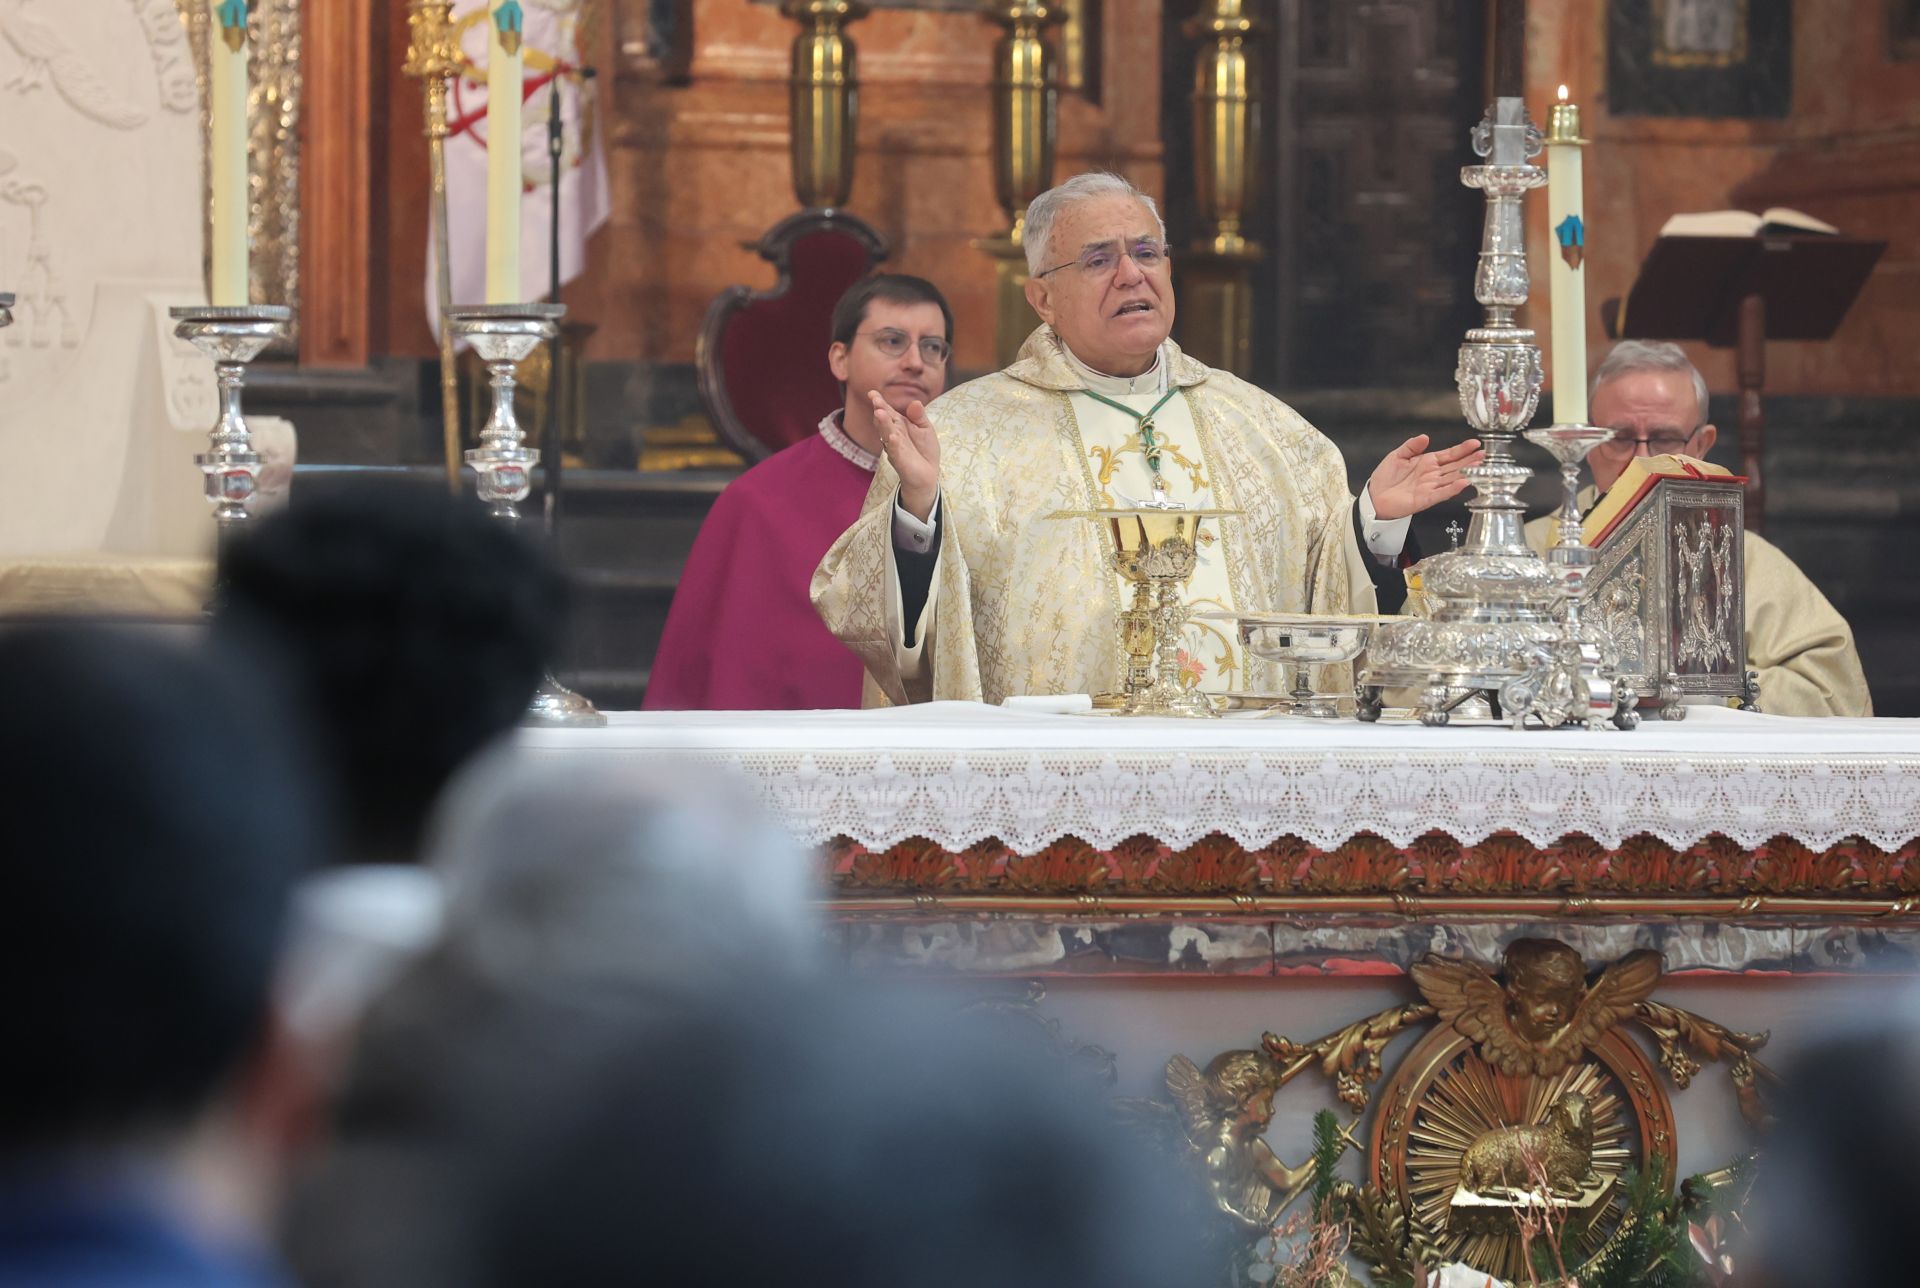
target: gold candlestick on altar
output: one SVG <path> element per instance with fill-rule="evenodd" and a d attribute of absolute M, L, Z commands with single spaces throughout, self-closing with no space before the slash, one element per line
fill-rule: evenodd
<path fill-rule="evenodd" d="M 1039 322 L 1024 296 L 1027 273 L 1023 235 L 1027 204 L 1052 185 L 1057 135 L 1057 69 L 1054 54 L 1043 33 L 1064 18 L 1059 8 L 1039 0 L 1006 0 L 987 9 L 987 17 L 1006 29 L 994 50 L 993 106 L 994 114 L 994 169 L 996 197 L 1011 222 L 1007 234 L 975 242 L 996 262 L 995 313 L 996 366 L 1010 365 L 1024 339 Z"/>
<path fill-rule="evenodd" d="M 839 208 L 849 199 L 853 174 L 858 106 L 857 50 L 844 29 L 869 11 L 859 0 L 785 0 L 780 13 L 801 23 L 803 29 L 793 42 L 790 82 L 790 113 L 792 180 L 796 195 L 803 208 Z"/>
<path fill-rule="evenodd" d="M 1247 46 L 1265 27 L 1246 13 L 1244 0 L 1213 0 L 1182 28 L 1189 37 L 1201 42 L 1196 58 L 1193 104 L 1195 184 L 1204 229 L 1185 262 L 1183 345 L 1199 359 L 1246 377 L 1252 368 L 1252 267 L 1263 255 L 1262 249 L 1244 236 L 1243 224 L 1254 198 L 1260 124 L 1259 69 Z"/>
<path fill-rule="evenodd" d="M 445 155 L 445 142 L 449 133 L 448 104 L 451 80 L 458 72 L 458 52 L 453 33 L 450 0 L 409 0 L 409 46 L 403 71 L 422 80 L 425 97 L 425 128 L 430 154 L 430 217 L 433 233 L 438 306 L 444 458 L 449 489 L 459 492 L 461 463 L 457 381 L 452 328 L 447 316 L 452 308 Z"/>

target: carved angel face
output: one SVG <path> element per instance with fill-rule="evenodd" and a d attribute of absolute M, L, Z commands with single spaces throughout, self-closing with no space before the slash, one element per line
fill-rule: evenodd
<path fill-rule="evenodd" d="M 1577 954 L 1556 943 L 1540 951 L 1524 951 L 1518 942 L 1508 956 L 1508 1011 L 1514 1030 L 1530 1042 L 1547 1043 L 1573 1020 L 1585 991 L 1584 967 Z"/>
<path fill-rule="evenodd" d="M 1223 1104 L 1232 1123 L 1238 1127 L 1263 1130 L 1273 1117 L 1273 1098 L 1275 1090 L 1270 1064 L 1259 1052 L 1235 1051 L 1222 1054 L 1209 1064 L 1208 1075 L 1218 1102 Z"/>
<path fill-rule="evenodd" d="M 1511 998 L 1510 1011 L 1515 1029 L 1529 1040 L 1540 1042 L 1548 1041 L 1570 1021 L 1579 1000 L 1579 987 L 1568 988 L 1563 985 L 1537 983 L 1527 987 L 1517 983 L 1510 991 Z"/>

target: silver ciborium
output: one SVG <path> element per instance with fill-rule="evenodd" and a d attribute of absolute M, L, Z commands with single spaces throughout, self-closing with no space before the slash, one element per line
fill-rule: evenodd
<path fill-rule="evenodd" d="M 467 342 L 487 365 L 492 393 L 491 414 L 480 435 L 480 445 L 465 452 L 466 463 L 477 471 L 477 493 L 499 520 L 515 525 L 521 519 L 516 505 L 530 494 L 532 470 L 539 461 L 539 452 L 527 446 L 525 433 L 518 424 L 514 403 L 517 364 L 554 335 L 565 308 L 561 304 L 523 303 L 463 307 L 448 311 L 447 318 L 453 336 Z M 563 686 L 550 672 L 545 673 L 523 719 L 528 723 L 568 727 L 604 726 L 606 719 L 585 697 Z"/>
<path fill-rule="evenodd" d="M 1354 614 L 1260 613 L 1212 612 L 1195 615 L 1200 618 L 1219 621 L 1233 628 L 1247 653 L 1292 668 L 1294 685 L 1285 702 L 1266 707 L 1265 715 L 1290 715 L 1320 719 L 1338 719 L 1340 695 L 1316 692 L 1310 682 L 1310 668 L 1352 662 L 1366 649 L 1371 633 L 1380 626 L 1401 620 L 1398 616 Z"/>
<path fill-rule="evenodd" d="M 176 334 L 210 358 L 215 366 L 219 395 L 219 413 L 210 433 L 210 450 L 193 458 L 203 474 L 205 497 L 213 507 L 217 541 L 222 544 L 249 520 L 249 504 L 257 489 L 257 479 L 262 459 L 255 449 L 241 408 L 246 366 L 270 343 L 289 334 L 293 311 L 285 306 L 256 306 L 199 306 L 170 308 Z"/>
<path fill-rule="evenodd" d="M 1211 718 L 1217 714 L 1204 695 L 1181 684 L 1178 653 L 1183 629 L 1192 613 L 1183 593 L 1196 565 L 1201 526 L 1206 519 L 1239 514 L 1238 510 L 1150 504 L 1124 508 L 1057 511 L 1049 519 L 1093 520 L 1103 524 L 1111 540 L 1114 569 L 1135 588 L 1131 606 L 1121 613 L 1119 644 L 1126 671 L 1123 692 L 1110 698 L 1096 697 L 1096 705 L 1114 708 L 1119 714 Z"/>

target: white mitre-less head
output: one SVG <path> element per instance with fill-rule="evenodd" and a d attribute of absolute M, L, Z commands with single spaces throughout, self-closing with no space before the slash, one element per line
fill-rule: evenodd
<path fill-rule="evenodd" d="M 1116 376 L 1133 376 L 1150 369 L 1173 326 L 1175 307 L 1165 241 L 1165 226 L 1152 200 L 1119 175 L 1098 172 L 1079 175 L 1036 197 L 1027 209 L 1023 235 L 1029 270 L 1026 299 L 1078 359 L 1099 371 Z"/>
<path fill-rule="evenodd" d="M 1027 207 L 1023 228 L 1023 243 L 1030 275 L 1038 275 L 1064 257 L 1053 253 L 1049 243 L 1058 216 L 1065 207 L 1089 198 L 1118 196 L 1131 198 L 1144 204 L 1151 215 L 1160 238 L 1165 240 L 1165 226 L 1153 199 L 1120 175 L 1102 170 L 1078 174 L 1036 196 Z"/>
<path fill-rule="evenodd" d="M 1635 455 L 1679 453 L 1704 459 L 1716 441 L 1717 429 L 1706 420 L 1708 391 L 1703 377 L 1677 344 L 1655 341 L 1628 340 L 1619 343 L 1594 372 L 1588 411 L 1593 424 L 1616 430 L 1616 438 L 1594 449 L 1588 460 L 1596 485 L 1604 491 L 1612 486 Z"/>

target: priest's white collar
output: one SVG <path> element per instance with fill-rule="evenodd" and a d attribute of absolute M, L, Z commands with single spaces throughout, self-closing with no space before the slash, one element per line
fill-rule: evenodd
<path fill-rule="evenodd" d="M 1059 347 L 1077 374 L 1083 378 L 1089 390 L 1108 396 L 1157 393 L 1165 392 L 1170 364 L 1166 359 L 1164 342 L 1156 351 L 1153 363 L 1145 372 L 1133 377 L 1117 377 L 1102 373 L 1080 360 L 1062 340 Z"/>
<path fill-rule="evenodd" d="M 840 426 L 845 409 L 837 409 L 823 418 L 818 427 L 820 436 L 832 450 L 856 466 L 870 473 L 876 470 L 878 462 L 877 454 L 868 451 L 852 440 Z"/>

